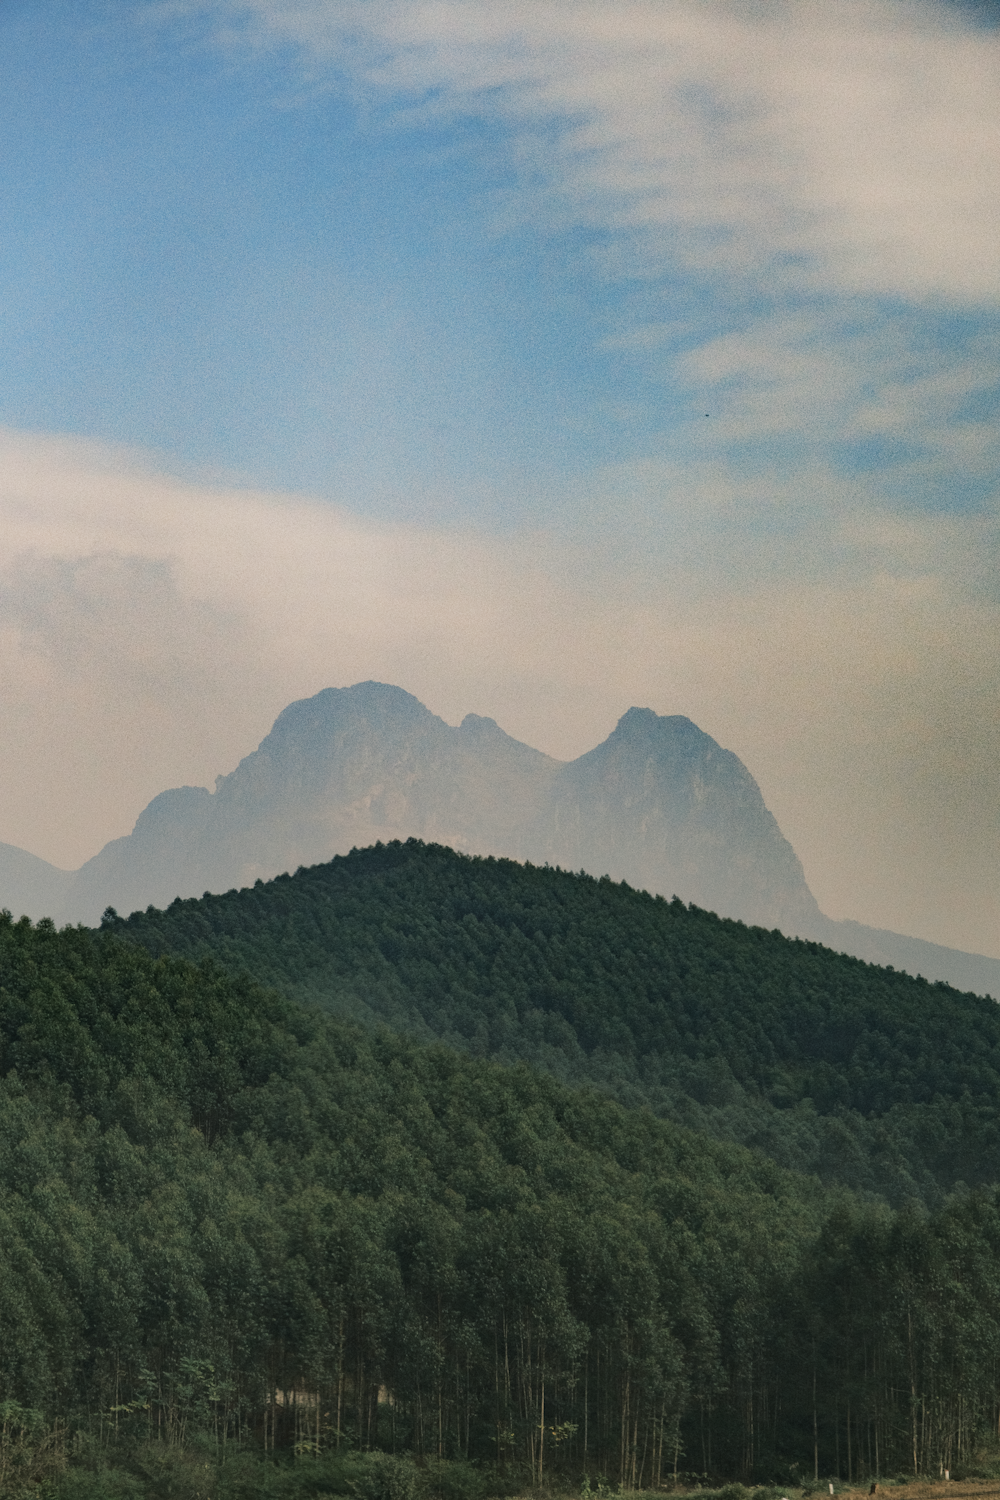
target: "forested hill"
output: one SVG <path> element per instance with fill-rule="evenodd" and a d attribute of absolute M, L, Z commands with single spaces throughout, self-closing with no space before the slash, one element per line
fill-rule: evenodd
<path fill-rule="evenodd" d="M 507 1063 L 523 1060 L 567 1082 L 596 1084 L 619 1100 L 762 1150 L 780 1164 L 902 1204 L 913 1197 L 936 1206 L 958 1184 L 1000 1183 L 1000 1011 L 994 1003 L 702 911 L 589 876 L 458 854 L 446 847 L 411 842 L 372 847 L 255 887 L 105 921 L 107 926 L 156 953 L 207 954 L 352 1021 L 375 1023 Z"/>
<path fill-rule="evenodd" d="M 50 1496 L 205 1494 L 210 1464 L 235 1440 L 316 1465 L 296 1494 L 345 1493 L 377 1500 L 419 1493 L 383 1465 L 379 1484 L 335 1483 L 338 1452 L 379 1447 L 429 1463 L 476 1463 L 477 1489 L 437 1486 L 438 1499 L 543 1485 L 551 1474 L 654 1488 L 679 1469 L 782 1481 L 818 1471 L 850 1478 L 907 1467 L 960 1469 L 997 1427 L 999 1201 L 996 1189 L 957 1196 L 935 1215 L 892 1211 L 783 1171 L 762 1157 L 535 1074 L 338 1022 L 206 963 L 149 955 L 133 942 L 0 916 L 0 1456 L 3 1494 L 38 1493 L 33 1481 L 66 1461 L 98 1468 L 122 1454 L 147 1477 L 142 1484 L 52 1478 Z M 201 1483 L 178 1490 L 163 1457 L 198 1433 Z M 382 869 L 416 866 L 465 873 L 466 865 L 390 850 Z M 220 1495 L 255 1494 L 237 1474 Z"/>

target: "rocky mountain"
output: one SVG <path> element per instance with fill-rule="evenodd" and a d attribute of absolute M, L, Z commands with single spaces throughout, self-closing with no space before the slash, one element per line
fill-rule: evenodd
<path fill-rule="evenodd" d="M 741 761 L 683 716 L 660 717 L 648 709 L 631 708 L 605 742 L 573 762 L 560 766 L 553 779 L 539 823 L 540 838 L 531 857 L 612 877 L 666 896 L 677 894 L 698 905 L 757 924 L 800 933 L 820 919 L 819 908 L 807 886 L 801 864 L 764 802 L 759 788 Z"/>
<path fill-rule="evenodd" d="M 369 682 L 344 689 L 327 689 L 284 710 L 259 748 L 218 781 L 214 792 L 189 786 L 163 792 L 142 812 L 131 835 L 111 842 L 76 872 L 61 871 L 9 846 L 0 846 L 0 903 L 14 911 L 94 924 L 108 905 L 125 912 L 187 896 L 239 887 L 376 842 L 415 837 L 470 852 L 586 870 L 790 934 L 817 938 L 833 947 L 984 992 L 1000 993 L 1000 962 L 825 918 L 807 887 L 802 867 L 745 766 L 689 720 L 632 707 L 604 743 L 572 762 L 562 763 L 509 737 L 493 720 L 470 714 L 454 729 L 400 688 Z"/>

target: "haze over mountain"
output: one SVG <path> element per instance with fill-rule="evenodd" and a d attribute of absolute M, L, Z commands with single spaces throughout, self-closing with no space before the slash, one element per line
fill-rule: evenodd
<path fill-rule="evenodd" d="M 367 681 L 345 689 L 330 688 L 286 708 L 262 743 L 210 792 L 201 786 L 165 790 L 142 812 L 131 835 L 112 841 L 76 872 L 64 872 L 9 845 L 0 846 L 0 903 L 19 913 L 94 924 L 108 905 L 125 912 L 187 896 L 239 887 L 373 843 L 415 837 L 469 851 L 602 874 L 754 924 L 817 939 L 835 948 L 978 991 L 1000 994 L 1000 962 L 823 916 L 807 885 L 801 865 L 744 764 L 684 716 L 660 716 L 648 709 L 630 708 L 605 742 L 572 762 L 560 762 L 511 738 L 491 719 L 470 714 L 454 729 L 399 687 Z"/>

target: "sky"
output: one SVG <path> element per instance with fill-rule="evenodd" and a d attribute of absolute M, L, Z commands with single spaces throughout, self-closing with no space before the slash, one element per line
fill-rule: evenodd
<path fill-rule="evenodd" d="M 936 0 L 405 0 L 5 0 L 0 18 L 0 838 L 70 869 L 131 828 L 146 802 L 169 785 L 210 785 L 252 750 L 288 701 L 369 678 L 400 684 L 452 724 L 471 711 L 564 760 L 595 746 L 632 704 L 688 716 L 747 763 L 826 912 L 1000 958 L 1000 6 Z"/>

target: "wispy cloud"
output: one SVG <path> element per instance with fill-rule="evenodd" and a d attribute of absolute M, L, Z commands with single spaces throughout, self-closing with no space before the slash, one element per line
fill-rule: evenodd
<path fill-rule="evenodd" d="M 520 178 L 508 197 L 513 209 L 559 225 L 584 224 L 625 240 L 634 269 L 668 266 L 780 287 L 995 305 L 1000 288 L 1000 39 L 959 12 L 928 0 L 841 0 L 835 7 L 805 0 L 695 4 L 688 0 L 519 0 L 501 7 L 478 0 L 298 0 L 230 0 L 209 9 L 244 25 L 225 37 L 294 43 L 345 86 L 409 122 L 463 112 L 491 116 L 508 128 Z"/>
<path fill-rule="evenodd" d="M 995 498 L 1000 461 L 1000 381 L 993 329 L 979 327 L 955 345 L 934 318 L 828 301 L 823 307 L 785 309 L 703 341 L 676 358 L 677 376 L 712 406 L 711 442 L 743 442 L 743 464 L 754 464 L 754 452 L 767 455 L 769 441 L 778 435 L 799 440 L 834 463 L 839 452 L 846 466 L 879 471 L 886 499 L 907 492 L 915 505 L 940 503 L 939 481 L 946 474 L 954 487 L 946 509 Z"/>

